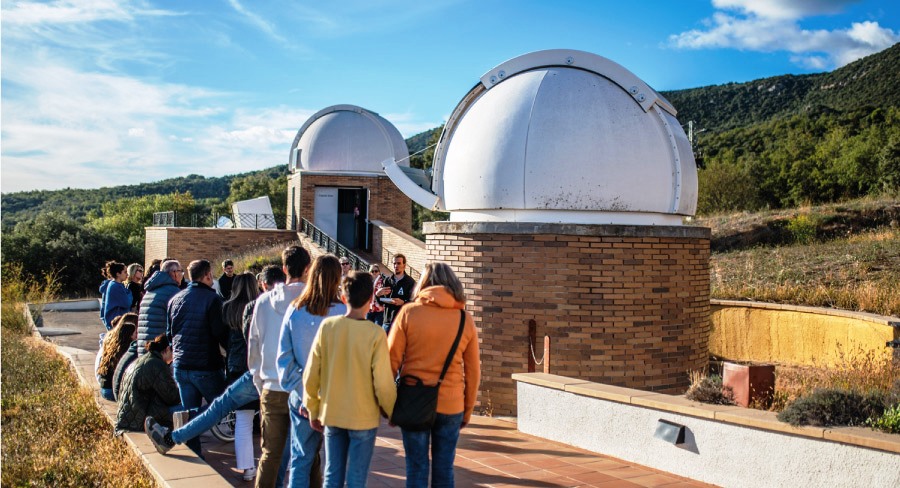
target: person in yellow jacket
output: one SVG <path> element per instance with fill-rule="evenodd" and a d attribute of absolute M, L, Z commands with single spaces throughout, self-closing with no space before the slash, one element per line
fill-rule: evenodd
<path fill-rule="evenodd" d="M 350 272 L 342 281 L 342 299 L 349 308 L 345 316 L 328 318 L 323 321 L 314 340 L 303 376 L 304 385 L 303 402 L 308 412 L 310 426 L 320 432 L 324 431 L 326 459 L 324 482 L 325 487 L 343 487 L 345 480 L 348 487 L 365 486 L 381 414 L 390 417 L 396 398 L 396 387 L 391 370 L 385 335 L 382 328 L 365 319 L 374 293 L 372 276 L 367 273 Z"/>

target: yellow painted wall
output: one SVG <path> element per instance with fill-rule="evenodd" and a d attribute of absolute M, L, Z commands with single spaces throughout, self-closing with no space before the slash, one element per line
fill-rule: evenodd
<path fill-rule="evenodd" d="M 806 311 L 784 310 L 713 304 L 711 308 L 712 333 L 710 337 L 710 353 L 720 358 L 739 361 L 772 362 L 784 364 L 829 366 L 837 364 L 841 352 L 852 355 L 861 350 L 890 358 L 893 351 L 884 344 L 898 337 L 898 330 L 888 325 L 858 318 L 829 315 Z"/>

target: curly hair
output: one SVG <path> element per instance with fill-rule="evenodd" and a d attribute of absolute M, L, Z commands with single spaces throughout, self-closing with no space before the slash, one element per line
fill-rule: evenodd
<path fill-rule="evenodd" d="M 127 313 L 118 317 L 113 320 L 113 327 L 106 335 L 104 339 L 101 359 L 97 371 L 99 375 L 107 376 L 115 368 L 121 358 L 126 352 L 132 341 L 132 337 L 137 328 L 138 319 L 138 315 L 134 313 Z"/>

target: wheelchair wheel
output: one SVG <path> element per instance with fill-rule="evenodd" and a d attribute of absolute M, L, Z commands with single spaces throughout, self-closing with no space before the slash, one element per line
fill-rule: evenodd
<path fill-rule="evenodd" d="M 225 442 L 233 442 L 235 437 L 235 413 L 232 411 L 227 414 L 221 421 L 210 429 L 211 434 L 220 441 Z"/>

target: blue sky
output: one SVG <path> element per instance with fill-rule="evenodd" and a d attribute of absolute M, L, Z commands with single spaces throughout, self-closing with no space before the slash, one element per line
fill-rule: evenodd
<path fill-rule="evenodd" d="M 541 49 L 568 48 L 592 52 L 619 62 L 659 91 L 749 80 L 786 73 L 803 74 L 830 70 L 900 42 L 900 2 L 891 0 L 675 0 L 641 2 L 548 0 L 354 0 L 350 1 L 258 0 L 153 1 L 149 0 L 62 0 L 43 2 L 2 0 L 2 56 L 0 60 L 2 99 L 0 182 L 3 192 L 34 189 L 91 188 L 153 181 L 190 174 L 219 176 L 286 164 L 291 141 L 304 120 L 323 107 L 341 103 L 355 104 L 379 113 L 395 124 L 406 137 L 439 125 L 484 72 L 512 57 Z"/>

